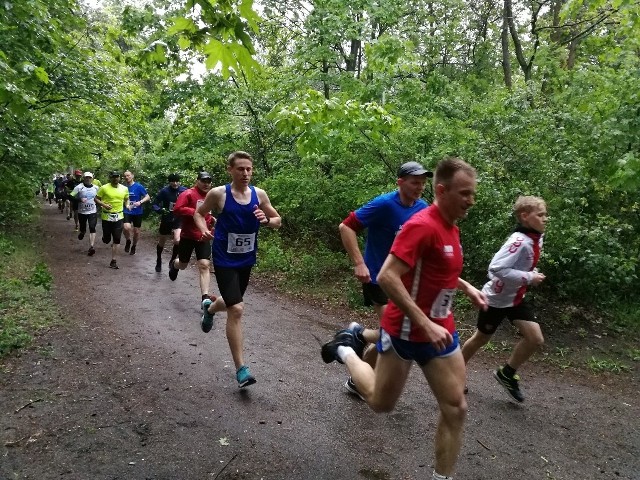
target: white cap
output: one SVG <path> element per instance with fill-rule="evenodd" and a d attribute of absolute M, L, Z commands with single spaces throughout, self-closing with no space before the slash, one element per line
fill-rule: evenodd
<path fill-rule="evenodd" d="M 84 172 L 83 177 L 89 177 L 93 178 L 94 177 L 92 173 L 90 172 Z"/>

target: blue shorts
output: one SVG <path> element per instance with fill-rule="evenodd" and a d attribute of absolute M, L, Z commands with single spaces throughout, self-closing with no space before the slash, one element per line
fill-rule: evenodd
<path fill-rule="evenodd" d="M 453 342 L 443 350 L 439 351 L 430 342 L 414 342 L 401 339 L 390 335 L 382 328 L 380 328 L 380 338 L 376 344 L 378 352 L 381 353 L 392 350 L 401 358 L 408 361 L 416 361 L 417 365 L 424 366 L 433 358 L 440 358 L 449 356 L 456 352 L 459 348 L 459 337 L 457 331 L 452 333 Z"/>

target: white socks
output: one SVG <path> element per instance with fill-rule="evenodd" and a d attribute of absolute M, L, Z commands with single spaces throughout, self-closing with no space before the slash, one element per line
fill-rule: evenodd
<path fill-rule="evenodd" d="M 355 355 L 355 352 L 352 347 L 342 346 L 342 345 L 337 347 L 337 354 L 341 361 L 344 363 L 346 358 L 350 355 Z"/>

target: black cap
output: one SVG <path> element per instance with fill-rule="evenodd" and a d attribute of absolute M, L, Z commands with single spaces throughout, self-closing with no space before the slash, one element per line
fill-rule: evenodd
<path fill-rule="evenodd" d="M 202 171 L 198 173 L 197 180 L 208 179 L 212 179 L 211 175 L 207 172 L 206 171 Z"/>
<path fill-rule="evenodd" d="M 119 177 L 121 176 L 119 172 L 117 171 L 111 171 L 109 174 L 110 179 L 112 177 Z"/>
<path fill-rule="evenodd" d="M 428 178 L 433 176 L 432 172 L 425 169 L 422 165 L 414 161 L 410 161 L 412 162 L 407 162 L 401 165 L 398 171 L 397 177 L 399 178 L 407 176 L 419 176 L 426 175 Z"/>
<path fill-rule="evenodd" d="M 180 175 L 176 173 L 172 173 L 167 176 L 169 182 L 175 182 L 180 181 Z"/>

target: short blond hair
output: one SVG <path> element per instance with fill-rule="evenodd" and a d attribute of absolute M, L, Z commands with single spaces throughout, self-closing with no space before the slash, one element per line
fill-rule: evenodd
<path fill-rule="evenodd" d="M 242 151 L 235 151 L 230 154 L 227 159 L 227 165 L 231 167 L 233 167 L 235 163 L 235 160 L 240 159 L 245 159 L 249 160 L 253 165 L 253 159 L 249 153 Z"/>
<path fill-rule="evenodd" d="M 513 208 L 514 214 L 519 220 L 521 214 L 531 212 L 535 209 L 540 208 L 546 208 L 546 202 L 542 198 L 534 196 L 519 196 L 516 201 Z"/>

